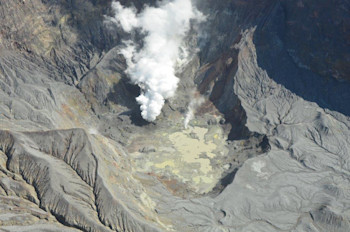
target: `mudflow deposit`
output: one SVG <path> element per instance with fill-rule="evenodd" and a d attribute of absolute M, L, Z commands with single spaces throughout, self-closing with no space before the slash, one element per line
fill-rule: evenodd
<path fill-rule="evenodd" d="M 165 231 L 188 232 L 350 232 L 350 0 L 344 0 L 119 0 L 0 0 L 0 232 L 79 232 L 158 232 Z"/>

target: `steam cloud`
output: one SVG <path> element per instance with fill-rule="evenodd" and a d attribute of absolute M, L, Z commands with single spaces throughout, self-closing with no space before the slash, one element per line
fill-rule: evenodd
<path fill-rule="evenodd" d="M 204 103 L 205 99 L 204 97 L 200 96 L 196 97 L 196 95 L 191 101 L 188 107 L 188 110 L 185 117 L 184 122 L 184 126 L 186 130 L 188 127 L 189 122 L 193 119 L 196 109 Z"/>
<path fill-rule="evenodd" d="M 183 40 L 190 28 L 190 20 L 202 20 L 203 16 L 192 4 L 191 0 L 166 0 L 153 7 L 147 6 L 139 13 L 133 8 L 127 8 L 123 6 L 118 2 L 113 2 L 112 5 L 115 11 L 115 17 L 110 19 L 122 27 L 125 32 L 131 32 L 138 28 L 145 34 L 143 41 L 143 47 L 137 51 L 135 44 L 131 41 L 125 42 L 126 47 L 121 52 L 124 56 L 127 62 L 128 67 L 126 71 L 133 83 L 139 85 L 141 89 L 141 95 L 135 99 L 140 105 L 142 117 L 148 121 L 154 121 L 160 113 L 166 99 L 173 97 L 176 91 L 179 80 L 175 75 L 175 67 L 180 55 L 180 50 Z"/>

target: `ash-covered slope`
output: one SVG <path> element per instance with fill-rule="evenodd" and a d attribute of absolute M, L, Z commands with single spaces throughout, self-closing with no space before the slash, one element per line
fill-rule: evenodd
<path fill-rule="evenodd" d="M 191 48 L 199 47 L 200 51 L 176 72 L 180 80 L 176 96 L 167 101 L 156 121 L 148 124 L 141 118 L 139 106 L 135 100 L 141 90 L 130 83 L 125 71 L 126 67 L 125 59 L 120 55 L 121 41 L 129 36 L 116 25 L 104 22 L 106 15 L 113 16 L 111 1 L 61 1 L 17 0 L 0 2 L 0 231 L 258 231 L 338 231 L 350 231 L 350 111 L 349 57 L 349 1 L 221 1 L 197 1 L 197 8 L 207 16 L 198 33 L 191 31 L 185 42 Z M 141 1 L 120 1 L 126 6 L 133 4 L 140 10 L 143 5 Z M 185 129 L 184 122 L 190 109 L 194 116 Z"/>

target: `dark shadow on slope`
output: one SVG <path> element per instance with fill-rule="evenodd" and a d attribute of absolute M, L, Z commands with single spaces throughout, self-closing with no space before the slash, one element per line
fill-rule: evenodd
<path fill-rule="evenodd" d="M 245 112 L 238 98 L 233 89 L 234 83 L 234 79 L 237 69 L 237 62 L 238 52 L 233 46 L 241 40 L 241 32 L 254 26 L 259 21 L 263 21 L 270 11 L 270 6 L 274 4 L 277 0 L 268 0 L 262 1 L 258 0 L 246 1 L 235 0 L 227 1 L 222 1 L 206 0 L 197 2 L 197 6 L 204 14 L 208 16 L 205 22 L 199 28 L 201 29 L 198 41 L 198 45 L 200 48 L 200 59 L 202 64 L 207 64 L 208 69 L 197 77 L 196 81 L 199 91 L 206 96 L 210 90 L 210 100 L 215 106 L 224 116 L 226 125 L 232 125 L 228 136 L 228 140 L 248 139 L 252 134 L 245 125 L 247 120 Z"/>
<path fill-rule="evenodd" d="M 225 171 L 222 177 L 213 189 L 208 195 L 214 197 L 220 194 L 226 187 L 232 183 L 238 171 L 247 160 L 263 154 L 268 152 L 271 148 L 268 139 L 266 135 L 261 135 L 257 133 L 252 133 L 251 137 L 243 142 L 240 148 L 230 151 L 233 153 L 228 156 L 228 159 L 223 162 L 230 164 L 229 170 Z"/>
<path fill-rule="evenodd" d="M 210 196 L 214 197 L 220 194 L 228 185 L 232 183 L 235 177 L 235 176 L 240 168 L 240 166 L 235 168 L 234 167 L 233 171 L 232 171 L 227 174 L 221 179 L 210 193 Z"/>
<path fill-rule="evenodd" d="M 200 49 L 201 59 L 201 63 L 211 63 L 221 55 L 229 50 L 230 46 L 235 43 L 241 32 L 256 25 L 256 22 L 262 20 L 269 12 L 269 6 L 273 4 L 277 0 L 251 0 L 247 1 L 237 0 L 224 1 L 210 0 L 202 0 L 200 1 L 194 1 L 198 8 L 207 18 L 200 27 L 200 31 L 198 41 L 198 45 Z"/>
<path fill-rule="evenodd" d="M 136 85 L 131 84 L 128 79 L 124 77 L 116 84 L 113 85 L 113 90 L 107 94 L 107 100 L 113 103 L 114 104 L 123 106 L 128 108 L 129 110 L 122 113 L 119 115 L 127 115 L 130 119 L 132 124 L 136 125 L 137 126 L 144 126 L 150 124 L 150 123 L 144 120 L 141 115 L 140 105 L 136 102 L 135 98 L 140 95 L 140 88 Z"/>
<path fill-rule="evenodd" d="M 296 35 L 299 40 L 289 41 L 288 37 L 293 32 L 289 26 L 288 15 L 286 15 L 287 9 L 278 2 L 272 8 L 271 13 L 266 20 L 260 22 L 256 30 L 254 37 L 254 42 L 256 46 L 259 67 L 267 71 L 270 78 L 304 99 L 316 103 L 321 107 L 340 112 L 350 117 L 350 82 L 345 80 L 338 80 L 328 75 L 322 76 L 317 73 L 319 69 L 313 66 L 313 59 L 317 60 L 315 61 L 328 59 L 321 47 L 310 45 L 313 41 L 321 46 L 320 41 L 327 41 L 327 37 L 314 39 L 314 37 L 320 37 L 325 36 L 324 33 L 316 33 L 314 27 L 317 25 L 303 23 L 306 18 L 302 18 L 302 15 L 294 22 L 308 28 L 310 35 L 302 34 Z M 315 58 L 300 57 L 308 62 L 304 64 L 297 54 L 305 52 L 303 49 L 310 49 L 311 54 Z M 305 45 L 302 40 L 307 40 L 308 38 L 312 39 Z M 344 45 L 344 49 L 348 50 L 350 55 L 350 50 L 348 46 Z M 334 44 L 342 41 L 333 41 Z"/>
<path fill-rule="evenodd" d="M 245 125 L 247 119 L 246 114 L 237 95 L 234 92 L 233 85 L 234 87 L 234 77 L 237 71 L 237 61 L 238 51 L 234 48 L 232 48 L 212 63 L 207 65 L 206 70 L 198 75 L 195 81 L 198 85 L 198 89 L 201 94 L 209 96 L 209 100 L 214 104 L 218 111 L 224 115 L 225 121 L 221 124 L 230 125 L 230 131 L 228 135 L 228 140 L 233 140 L 248 139 L 251 135 L 251 133 Z M 238 37 L 235 42 L 236 44 L 242 37 Z"/>
<path fill-rule="evenodd" d="M 126 77 L 124 77 L 119 80 L 119 82 L 113 85 L 113 89 L 107 94 L 107 100 L 117 105 L 125 106 L 131 110 L 134 110 L 134 108 L 139 108 L 137 103 L 135 99 L 140 93 L 140 88 L 136 85 L 132 85 Z"/>

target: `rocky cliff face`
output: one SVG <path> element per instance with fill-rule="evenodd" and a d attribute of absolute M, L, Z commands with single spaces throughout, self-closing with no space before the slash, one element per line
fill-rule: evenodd
<path fill-rule="evenodd" d="M 350 217 L 350 148 L 349 17 L 349 1 L 254 1 L 197 1 L 197 6 L 208 18 L 200 26 L 199 34 L 192 32 L 185 42 L 200 49 L 177 73 L 180 83 L 175 97 L 166 102 L 161 114 L 154 123 L 147 123 L 141 118 L 139 107 L 135 100 L 141 90 L 130 83 L 125 71 L 126 63 L 120 52 L 121 39 L 128 36 L 115 25 L 105 22 L 105 15 L 112 15 L 111 1 L 93 0 L 86 1 L 0 0 L 0 231 L 275 231 L 350 231 Z M 193 108 L 194 115 L 187 128 L 183 127 L 188 108 Z M 121 1 L 122 4 L 132 4 L 141 10 L 144 1 Z"/>

